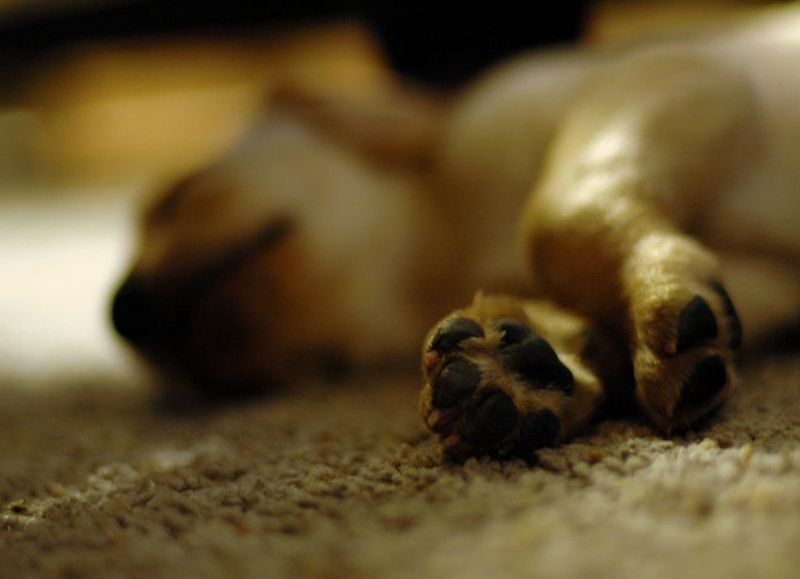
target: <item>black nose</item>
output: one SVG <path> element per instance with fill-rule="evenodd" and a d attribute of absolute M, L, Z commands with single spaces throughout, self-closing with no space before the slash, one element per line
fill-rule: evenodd
<path fill-rule="evenodd" d="M 155 301 L 142 281 L 134 276 L 129 276 L 121 285 L 114 296 L 111 307 L 111 318 L 114 327 L 119 334 L 134 345 L 138 346 L 148 343 L 154 336 L 156 329 L 154 322 L 157 318 Z"/>

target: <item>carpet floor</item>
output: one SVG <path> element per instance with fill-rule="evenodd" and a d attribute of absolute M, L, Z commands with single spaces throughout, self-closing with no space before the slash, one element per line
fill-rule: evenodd
<path fill-rule="evenodd" d="M 12 383 L 0 384 L 0 577 L 285 577 L 797 577 L 800 565 L 800 358 L 775 358 L 746 370 L 736 395 L 724 411 L 701 430 L 667 440 L 642 425 L 626 421 L 606 421 L 569 445 L 540 452 L 538 465 L 475 458 L 460 466 L 443 461 L 434 440 L 425 432 L 415 412 L 416 378 L 366 378 L 341 386 L 310 385 L 237 406 L 177 414 L 160 409 L 145 390 L 101 378 L 86 381 L 78 377 L 35 389 Z"/>

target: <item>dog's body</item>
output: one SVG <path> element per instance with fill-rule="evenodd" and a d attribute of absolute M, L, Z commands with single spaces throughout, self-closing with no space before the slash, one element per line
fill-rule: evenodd
<path fill-rule="evenodd" d="M 581 52 L 520 59 L 490 74 L 447 108 L 392 90 L 359 106 L 297 99 L 273 112 L 244 144 L 217 165 L 177 186 L 147 213 L 140 256 L 115 302 L 115 322 L 122 333 L 164 367 L 175 369 L 213 390 L 246 389 L 275 375 L 292 376 L 337 352 L 359 364 L 409 353 L 432 322 L 482 289 L 470 306 L 446 316 L 425 338 L 421 414 L 452 455 L 533 450 L 574 434 L 609 400 L 615 403 L 634 397 L 656 426 L 667 432 L 691 424 L 721 404 L 729 389 L 733 353 L 741 339 L 741 325 L 725 287 L 729 288 L 750 336 L 759 337 L 800 314 L 800 234 L 793 222 L 800 210 L 800 16 L 791 9 L 719 35 L 625 52 Z"/>

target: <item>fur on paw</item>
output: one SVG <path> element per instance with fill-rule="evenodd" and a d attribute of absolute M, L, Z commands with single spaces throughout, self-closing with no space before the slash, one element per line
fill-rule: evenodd
<path fill-rule="evenodd" d="M 567 317 L 562 320 L 554 308 L 537 309 L 536 305 L 511 298 L 479 296 L 471 307 L 453 313 L 435 326 L 426 339 L 423 354 L 424 385 L 420 400 L 420 412 L 427 426 L 438 434 L 446 454 L 458 460 L 481 454 L 532 456 L 537 449 L 553 445 L 572 434 L 589 420 L 596 410 L 602 397 L 598 380 L 580 360 L 578 342 L 585 333 Z M 564 348 L 558 353 L 553 346 Z"/>
<path fill-rule="evenodd" d="M 712 279 L 705 284 L 689 287 L 676 287 L 675 291 L 665 293 L 666 297 L 657 297 L 634 304 L 634 370 L 640 404 L 657 427 L 667 433 L 686 429 L 720 407 L 729 394 L 734 377 L 733 358 L 742 341 L 742 327 L 734 306 L 724 287 L 719 281 Z"/>

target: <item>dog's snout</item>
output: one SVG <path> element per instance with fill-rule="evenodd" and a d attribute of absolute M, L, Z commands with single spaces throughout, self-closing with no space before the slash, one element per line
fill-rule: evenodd
<path fill-rule="evenodd" d="M 153 320 L 156 313 L 155 303 L 146 286 L 139 278 L 130 275 L 120 286 L 113 298 L 111 308 L 111 317 L 114 328 L 124 338 L 135 345 L 142 345 L 150 339 L 154 330 Z"/>

